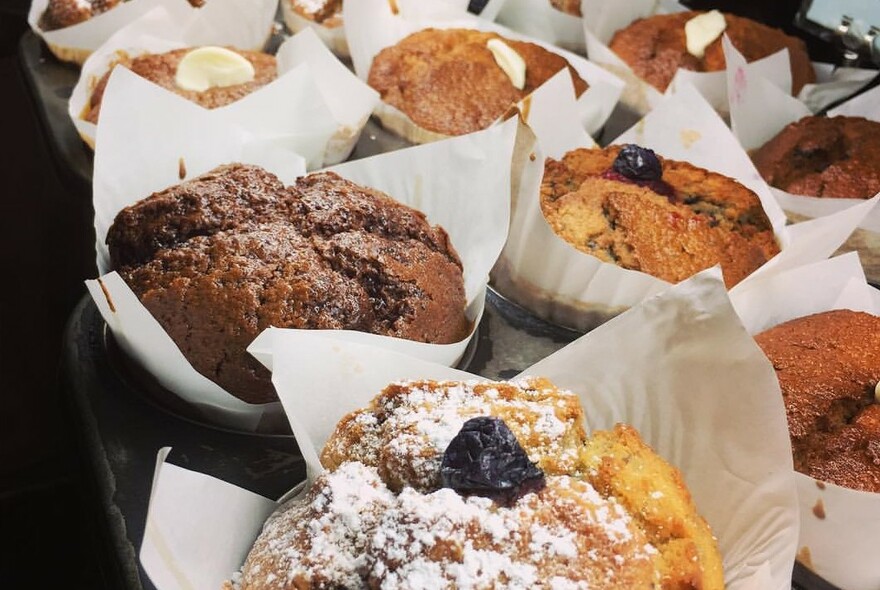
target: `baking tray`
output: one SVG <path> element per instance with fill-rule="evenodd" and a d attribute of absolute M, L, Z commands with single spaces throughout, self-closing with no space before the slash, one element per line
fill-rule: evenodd
<path fill-rule="evenodd" d="M 216 477 L 268 497 L 278 497 L 305 477 L 305 466 L 290 435 L 257 435 L 222 429 L 202 422 L 122 355 L 108 335 L 105 324 L 91 299 L 85 296 L 72 315 L 64 338 L 63 385 L 78 421 L 77 431 L 88 461 L 105 543 L 111 553 L 113 586 L 128 589 L 154 588 L 142 569 L 135 552 L 141 542 L 156 455 L 161 446 L 172 446 L 169 462 Z M 55 164 L 72 194 L 90 208 L 92 155 L 68 120 L 66 102 L 79 74 L 77 69 L 55 61 L 36 35 L 28 31 L 20 41 L 20 65 L 33 97 Z M 580 336 L 579 332 L 545 322 L 489 288 L 486 311 L 463 363 L 465 369 L 491 379 L 509 378 Z M 353 160 L 409 145 L 370 120 L 352 155 Z M 796 562 L 791 586 L 799 590 L 832 590 L 836 589 Z M 614 114 L 603 135 L 613 138 L 633 122 L 624 112 Z"/>

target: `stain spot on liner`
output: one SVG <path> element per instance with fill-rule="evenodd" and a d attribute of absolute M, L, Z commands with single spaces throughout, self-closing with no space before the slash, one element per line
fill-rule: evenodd
<path fill-rule="evenodd" d="M 826 514 L 824 504 L 821 498 L 817 500 L 817 501 L 812 510 L 813 513 L 818 519 L 823 520 L 826 518 Z"/>
<path fill-rule="evenodd" d="M 797 561 L 809 569 L 814 571 L 810 550 L 808 546 L 802 546 L 798 552 L 796 557 Z"/>
<path fill-rule="evenodd" d="M 183 180 L 186 176 L 187 172 L 184 157 L 181 156 L 179 159 L 178 175 L 180 180 Z"/>
<path fill-rule="evenodd" d="M 116 313 L 116 309 L 111 296 L 103 281 L 99 278 L 97 281 L 103 293 L 108 304 L 109 308 L 112 313 Z"/>
<path fill-rule="evenodd" d="M 826 485 L 824 482 L 817 480 L 815 480 L 815 483 L 818 489 L 822 490 L 826 489 Z"/>
<path fill-rule="evenodd" d="M 685 149 L 689 149 L 692 145 L 702 137 L 698 131 L 690 129 L 682 129 L 679 135 L 681 143 Z"/>

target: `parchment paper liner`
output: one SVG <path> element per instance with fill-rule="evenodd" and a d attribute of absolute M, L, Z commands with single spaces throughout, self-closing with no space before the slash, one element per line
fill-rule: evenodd
<path fill-rule="evenodd" d="M 629 66 L 607 47 L 615 32 L 627 26 L 635 20 L 655 14 L 666 14 L 690 9 L 672 0 L 630 0 L 623 2 L 612 0 L 582 0 L 582 14 L 590 16 L 583 19 L 587 50 L 590 60 L 603 65 L 628 82 L 620 102 L 638 113 L 645 114 L 659 101 L 662 95 L 656 88 L 638 78 Z M 872 70 L 853 68 L 840 68 L 835 71 L 831 65 L 813 62 L 819 83 L 805 85 L 797 98 L 816 109 L 847 95 L 866 83 L 874 74 Z M 696 72 L 679 69 L 665 93 L 672 93 L 683 84 L 694 85 L 717 111 L 726 114 L 728 106 L 726 76 L 724 72 Z M 748 68 L 756 71 L 790 94 L 791 88 L 791 75 L 787 49 L 749 64 Z"/>
<path fill-rule="evenodd" d="M 880 542 L 880 494 L 857 491 L 826 483 L 822 489 L 811 477 L 797 473 L 796 477 L 801 519 L 799 545 L 799 558 L 803 563 L 834 584 L 848 590 L 874 590 L 880 585 L 880 563 L 876 558 L 876 548 Z M 880 291 L 867 285 L 857 255 L 851 253 L 796 269 L 756 282 L 731 296 L 736 309 L 750 333 L 755 334 L 791 319 L 834 309 L 848 309 L 880 315 Z M 824 518 L 817 517 L 813 509 L 820 503 L 824 508 Z"/>
<path fill-rule="evenodd" d="M 104 239 L 117 211 L 156 191 L 179 182 L 179 161 L 183 157 L 188 179 L 222 164 L 236 161 L 257 164 L 277 174 L 286 185 L 304 172 L 302 158 L 279 143 L 256 138 L 234 125 L 219 125 L 209 112 L 187 101 L 168 102 L 159 121 L 149 122 L 132 115 L 134 86 L 117 84 L 119 74 L 137 77 L 123 69 L 112 75 L 109 85 L 117 85 L 103 107 L 95 159 L 94 192 L 97 262 L 101 273 L 109 271 L 109 258 Z M 483 293 L 488 273 L 505 240 L 508 226 L 512 151 L 518 123 L 514 120 L 481 133 L 409 150 L 403 150 L 343 165 L 337 169 L 342 176 L 387 192 L 399 200 L 425 212 L 431 222 L 443 225 L 463 260 L 468 316 L 476 326 L 483 308 Z M 114 271 L 95 281 L 87 281 L 88 288 L 122 349 L 151 373 L 167 389 L 204 411 L 208 419 L 233 428 L 252 430 L 258 427 L 264 413 L 273 419 L 281 409 L 278 404 L 251 405 L 241 401 L 195 371 L 171 339 Z M 333 335 L 352 338 L 377 346 L 393 346 L 411 354 L 454 365 L 465 349 L 473 333 L 460 342 L 448 345 L 428 345 L 372 335 L 348 336 L 340 331 Z M 105 120 L 115 132 L 104 135 Z"/>
<path fill-rule="evenodd" d="M 579 251 L 555 234 L 544 217 L 540 207 L 539 192 L 545 156 L 558 158 L 573 148 L 592 146 L 590 138 L 578 137 L 567 124 L 571 111 L 571 84 L 568 91 L 543 92 L 532 99 L 529 119 L 540 144 L 533 149 L 537 157 L 524 163 L 518 194 L 512 210 L 510 237 L 492 274 L 492 283 L 502 294 L 555 323 L 582 330 L 586 330 L 668 286 L 666 282 L 642 272 L 624 269 Z M 741 283 L 745 283 L 758 276 L 813 262 L 830 256 L 852 231 L 873 204 L 869 202 L 832 216 L 786 227 L 784 214 L 747 156 L 722 120 L 695 88 L 684 85 L 677 94 L 668 97 L 642 120 L 612 143 L 633 143 L 652 148 L 666 158 L 686 161 L 734 178 L 758 194 L 782 250 L 779 254 Z"/>
<path fill-rule="evenodd" d="M 507 0 L 497 17 L 497 22 L 513 30 L 558 46 L 579 54 L 586 54 L 586 48 L 583 19 L 556 9 L 550 4 L 550 0 Z"/>
<path fill-rule="evenodd" d="M 50 0 L 32 0 L 28 16 L 28 21 L 33 31 L 42 37 L 52 51 L 60 60 L 83 64 L 88 56 L 120 29 L 156 7 L 162 7 L 175 15 L 173 28 L 166 33 L 166 38 L 175 38 L 183 30 L 199 31 L 197 43 L 230 45 L 246 49 L 262 49 L 270 34 L 278 0 L 212 0 L 200 8 L 194 8 L 185 0 L 127 0 L 114 8 L 76 25 L 52 31 L 42 31 L 39 27 L 39 20 Z M 213 34 L 215 28 L 224 32 L 219 38 Z M 238 25 L 233 28 L 226 26 L 229 21 Z"/>
<path fill-rule="evenodd" d="M 724 45 L 727 59 L 734 67 L 728 69 L 728 81 L 732 130 L 744 148 L 750 151 L 759 148 L 783 129 L 786 125 L 812 113 L 806 105 L 788 96 L 766 79 L 754 72 L 742 68 L 743 57 L 731 45 Z M 864 199 L 821 198 L 793 194 L 772 187 L 773 193 L 782 208 L 791 215 L 813 218 L 832 214 L 864 202 Z M 869 276 L 873 281 L 880 281 L 880 207 L 875 207 L 858 226 L 863 230 L 854 238 L 863 241 L 860 248 L 851 243 L 846 246 L 860 251 Z M 880 88 L 874 88 L 829 111 L 828 116 L 857 116 L 880 122 Z"/>
<path fill-rule="evenodd" d="M 701 514 L 706 517 L 719 540 L 729 590 L 790 588 L 798 525 L 790 453 L 781 398 L 772 368 L 736 318 L 715 270 L 707 271 L 648 301 L 527 370 L 524 374 L 544 376 L 582 396 L 589 429 L 606 429 L 621 421 L 634 425 L 657 452 L 681 470 Z M 165 464 L 160 454 L 140 560 L 159 590 L 183 588 L 186 580 L 194 587 L 214 587 L 239 568 L 258 529 L 273 505 L 226 483 Z M 290 420 L 313 479 L 318 472 L 317 453 L 338 420 L 348 412 L 363 406 L 388 383 L 405 378 L 468 379 L 476 376 L 386 351 L 298 333 L 283 348 L 265 351 L 273 357 L 273 379 L 287 409 L 297 408 Z"/>
<path fill-rule="evenodd" d="M 357 78 L 320 43 L 311 30 L 287 39 L 277 53 L 279 78 L 255 92 L 228 106 L 210 110 L 214 116 L 241 125 L 256 136 L 277 139 L 286 136 L 312 136 L 308 145 L 301 141 L 297 150 L 307 157 L 310 169 L 340 162 L 350 155 L 373 108 L 378 101 L 378 94 Z M 81 136 L 90 146 L 94 146 L 95 125 L 81 118 L 87 108 L 92 91 L 97 82 L 122 55 L 135 56 L 147 53 L 160 53 L 197 44 L 193 41 L 199 36 L 191 30 L 181 32 L 184 36 L 173 40 L 155 35 L 174 27 L 173 15 L 162 7 L 157 7 L 113 36 L 87 60 L 68 104 L 68 113 Z M 178 100 L 186 100 L 173 93 L 162 90 Z"/>
<path fill-rule="evenodd" d="M 399 14 L 393 14 L 387 0 L 362 0 L 346 3 L 343 8 L 343 17 L 346 21 L 364 23 L 359 27 L 349 28 L 346 32 L 355 72 L 366 81 L 373 58 L 381 49 L 393 45 L 408 35 L 425 28 L 468 28 L 495 32 L 508 38 L 536 43 L 557 54 L 563 56 L 590 86 L 577 101 L 580 121 L 590 134 L 597 133 L 610 115 L 623 88 L 623 82 L 596 65 L 577 55 L 536 39 L 527 37 L 461 10 L 454 6 L 435 0 L 397 0 Z"/>

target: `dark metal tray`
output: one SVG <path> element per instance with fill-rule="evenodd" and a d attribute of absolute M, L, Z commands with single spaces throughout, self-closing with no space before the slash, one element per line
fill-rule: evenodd
<path fill-rule="evenodd" d="M 65 392 L 74 410 L 76 425 L 99 507 L 98 514 L 112 558 L 112 586 L 129 589 L 154 588 L 136 557 L 143 534 L 151 483 L 157 452 L 163 446 L 173 447 L 169 462 L 208 474 L 268 497 L 278 497 L 305 477 L 305 468 L 292 436 L 246 434 L 206 425 L 161 391 L 116 349 L 96 308 L 87 296 L 74 311 L 66 331 L 62 378 Z M 56 62 L 36 35 L 27 32 L 20 42 L 21 69 L 30 87 L 57 169 L 74 197 L 90 210 L 92 156 L 68 119 L 66 103 L 78 76 L 78 69 Z M 485 313 L 465 368 L 488 378 L 509 378 L 575 339 L 582 334 L 543 321 L 489 289 Z M 364 157 L 407 145 L 370 122 L 351 159 Z M 835 589 L 796 563 L 792 585 L 796 589 L 825 590 Z M 624 118 L 620 118 L 606 134 L 622 130 Z"/>

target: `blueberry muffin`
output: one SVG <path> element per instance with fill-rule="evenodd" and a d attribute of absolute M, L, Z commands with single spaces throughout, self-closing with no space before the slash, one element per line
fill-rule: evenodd
<path fill-rule="evenodd" d="M 643 148 L 629 145 L 595 149 L 579 149 L 569 152 L 560 160 L 547 159 L 540 194 L 543 214 L 555 233 L 581 251 L 623 268 L 641 271 L 673 283 L 683 280 L 704 269 L 720 263 L 726 285 L 731 288 L 779 252 L 771 225 L 756 194 L 734 180 L 683 162 L 666 160 Z"/>

